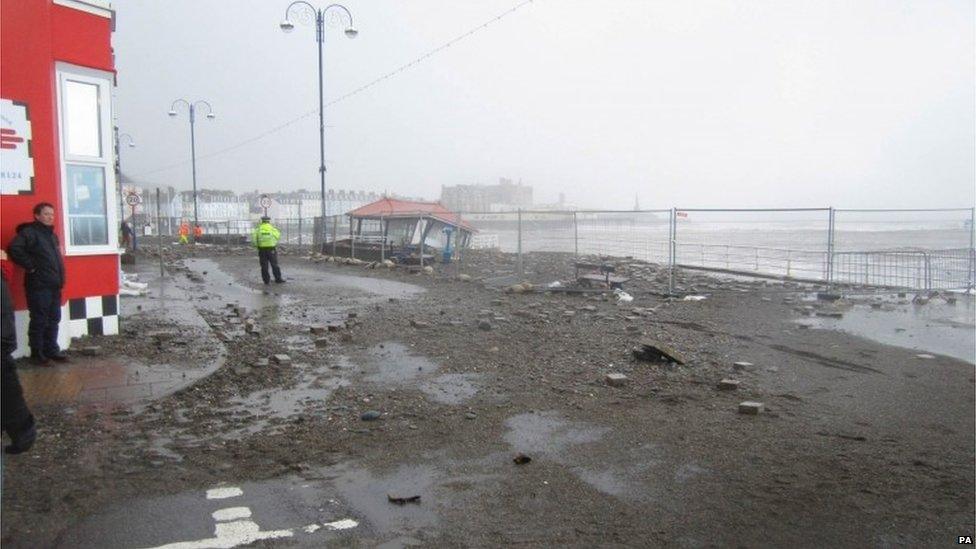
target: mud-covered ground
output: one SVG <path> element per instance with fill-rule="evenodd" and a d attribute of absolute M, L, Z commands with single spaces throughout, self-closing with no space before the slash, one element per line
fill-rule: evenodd
<path fill-rule="evenodd" d="M 99 513 L 145 498 L 197 491 L 228 482 L 319 482 L 336 488 L 336 503 L 362 526 L 333 537 L 264 541 L 257 545 L 426 546 L 810 546 L 943 546 L 974 530 L 974 366 L 948 357 L 919 358 L 919 351 L 887 346 L 839 332 L 807 328 L 799 319 L 872 306 L 849 298 L 830 303 L 811 299 L 815 288 L 794 283 L 719 280 L 699 273 L 679 273 L 675 287 L 680 293 L 707 296 L 699 301 L 667 298 L 667 272 L 623 259 L 616 263 L 634 301 L 624 303 L 610 292 L 563 293 L 572 278 L 571 255 L 528 254 L 525 263 L 529 292 L 508 292 L 516 266 L 513 256 L 471 253 L 461 266 L 438 266 L 433 274 L 282 254 L 286 285 L 261 285 L 253 254 L 216 248 L 166 252 L 167 281 L 154 279 L 155 257 L 142 256 L 136 269 L 154 288 L 150 297 L 123 298 L 123 337 L 93 339 L 76 345 L 99 345 L 99 354 L 196 372 L 178 392 L 154 400 L 101 406 L 62 404 L 35 407 L 42 434 L 30 455 L 4 457 L 2 543 L 11 547 L 74 546 L 100 526 Z M 683 355 L 684 365 L 636 360 L 632 349 L 649 337 Z M 419 504 L 395 505 L 385 500 L 388 492 L 422 496 Z M 766 409 L 756 417 L 737 413 L 740 401 L 761 401 Z M 891 295 L 873 308 L 879 314 L 906 303 Z M 724 377 L 741 381 L 737 391 L 718 390 Z M 626 374 L 622 387 L 607 384 L 607 373 Z M 213 373 L 194 380 L 204 363 L 217 367 Z M 532 460 L 521 466 L 512 461 L 520 452 Z M 564 288 L 543 291 L 558 279 Z M 286 353 L 291 361 L 267 360 Z"/>

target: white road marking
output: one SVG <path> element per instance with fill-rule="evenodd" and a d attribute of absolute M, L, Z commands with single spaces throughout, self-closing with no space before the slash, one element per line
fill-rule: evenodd
<path fill-rule="evenodd" d="M 237 487 L 223 487 L 221 488 L 216 488 L 207 490 L 206 495 L 206 499 L 224 499 L 243 495 L 243 491 Z"/>
<path fill-rule="evenodd" d="M 222 522 L 231 521 L 251 517 L 251 510 L 247 507 L 234 507 L 230 508 L 221 509 L 211 514 L 215 521 Z"/>
<path fill-rule="evenodd" d="M 229 507 L 212 512 L 212 517 L 216 521 L 213 538 L 165 544 L 150 549 L 229 549 L 242 545 L 248 545 L 256 541 L 290 537 L 294 535 L 292 529 L 262 531 L 257 523 L 250 520 L 237 520 L 250 518 L 253 512 L 247 507 Z M 310 534 L 322 528 L 332 531 L 344 530 L 356 527 L 360 523 L 351 519 L 342 519 L 320 525 L 314 524 L 304 527 L 304 531 Z M 243 491 L 236 486 L 206 490 L 207 499 L 224 499 L 243 495 Z"/>
<path fill-rule="evenodd" d="M 261 540 L 289 537 L 293 536 L 292 530 L 261 531 L 259 526 L 251 521 L 235 521 L 237 522 L 218 523 L 215 527 L 215 537 L 201 540 L 173 543 L 160 546 L 152 549 L 228 549 L 242 545 L 246 545 Z"/>
<path fill-rule="evenodd" d="M 358 526 L 358 522 L 354 520 L 350 519 L 341 520 L 323 524 L 324 527 L 331 530 L 341 530 L 353 528 Z"/>

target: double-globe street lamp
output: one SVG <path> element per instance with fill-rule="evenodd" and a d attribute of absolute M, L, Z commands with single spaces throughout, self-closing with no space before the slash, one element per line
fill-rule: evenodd
<path fill-rule="evenodd" d="M 339 4 L 332 4 L 322 9 L 317 8 L 304 0 L 297 0 L 289 5 L 285 11 L 285 19 L 280 23 L 280 27 L 285 33 L 294 30 L 294 25 L 289 18 L 289 14 L 294 7 L 305 22 L 314 15 L 316 27 L 316 39 L 318 46 L 319 105 L 320 163 L 319 171 L 320 175 L 321 209 L 321 242 L 324 246 L 326 231 L 326 218 L 327 214 L 325 180 L 326 167 L 325 163 L 324 108 L 323 57 L 323 46 L 325 34 L 325 17 L 331 11 L 338 22 L 342 22 L 343 14 L 348 21 L 344 33 L 349 38 L 355 38 L 359 32 L 354 28 L 352 15 L 346 7 Z"/>
<path fill-rule="evenodd" d="M 181 104 L 185 105 L 188 109 L 189 115 L 191 146 L 192 181 L 193 189 L 194 229 L 199 225 L 197 201 L 197 189 L 195 159 L 195 141 L 194 128 L 196 107 L 202 105 L 206 107 L 207 111 L 206 117 L 212 121 L 216 116 L 210 103 L 204 100 L 199 100 L 192 103 L 184 99 L 180 99 L 174 100 L 168 113 L 172 117 L 178 116 L 176 108 Z"/>

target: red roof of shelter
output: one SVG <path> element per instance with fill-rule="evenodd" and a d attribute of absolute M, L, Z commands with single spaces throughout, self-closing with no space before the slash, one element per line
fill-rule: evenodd
<path fill-rule="evenodd" d="M 367 204 L 349 212 L 348 215 L 355 218 L 394 218 L 429 217 L 451 225 L 457 226 L 469 231 L 475 231 L 474 227 L 462 220 L 459 215 L 449 210 L 438 202 L 411 201 L 388 198 L 384 198 L 372 203 Z"/>

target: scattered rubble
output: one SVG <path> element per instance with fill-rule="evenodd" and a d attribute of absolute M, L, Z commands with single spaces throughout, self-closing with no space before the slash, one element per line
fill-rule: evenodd
<path fill-rule="evenodd" d="M 642 340 L 637 348 L 633 350 L 633 356 L 639 360 L 655 362 L 669 362 L 681 365 L 685 364 L 686 360 L 679 354 L 668 346 L 652 340 Z"/>
<path fill-rule="evenodd" d="M 738 413 L 745 415 L 759 415 L 764 409 L 763 403 L 751 401 L 743 401 L 738 406 Z"/>

